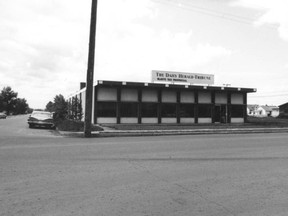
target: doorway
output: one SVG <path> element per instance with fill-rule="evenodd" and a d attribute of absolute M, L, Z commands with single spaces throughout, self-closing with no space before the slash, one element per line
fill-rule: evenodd
<path fill-rule="evenodd" d="M 215 123 L 226 123 L 227 121 L 227 105 L 215 105 L 214 112 L 214 119 Z"/>

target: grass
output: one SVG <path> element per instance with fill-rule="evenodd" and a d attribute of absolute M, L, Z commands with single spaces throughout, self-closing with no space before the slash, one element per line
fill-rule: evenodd
<path fill-rule="evenodd" d="M 75 121 L 67 119 L 63 120 L 61 120 L 57 121 L 57 129 L 61 131 L 70 131 L 77 132 L 84 131 L 84 122 L 80 121 Z M 101 131 L 104 129 L 96 125 L 92 125 L 92 131 Z"/>
<path fill-rule="evenodd" d="M 270 127 L 288 127 L 288 120 L 287 118 L 283 118 L 267 117 L 248 117 L 248 123 L 251 125 L 257 126 Z"/>
<path fill-rule="evenodd" d="M 288 119 L 277 118 L 269 117 L 262 118 L 252 117 L 248 117 L 247 119 L 247 123 L 227 124 L 214 123 L 212 124 L 103 124 L 102 126 L 112 129 L 117 130 L 174 130 L 197 129 L 213 129 L 238 128 L 243 128 L 247 127 L 251 128 L 270 127 L 280 127 L 278 128 L 284 127 L 288 127 Z"/>

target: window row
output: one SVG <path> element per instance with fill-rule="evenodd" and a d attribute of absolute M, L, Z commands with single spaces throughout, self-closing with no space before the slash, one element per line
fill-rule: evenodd
<path fill-rule="evenodd" d="M 97 92 L 97 101 L 117 101 L 117 88 L 99 88 Z M 120 95 L 121 101 L 126 102 L 133 102 L 131 101 L 138 102 L 139 100 L 139 93 L 137 89 L 120 89 Z M 158 90 L 154 89 L 142 89 L 141 92 L 141 98 L 142 102 L 158 102 Z M 174 90 L 161 90 L 161 101 L 168 103 L 177 103 L 177 92 Z M 195 103 L 195 91 L 180 91 L 179 99 L 181 103 Z M 212 91 L 198 91 L 198 103 L 212 103 Z M 228 92 L 215 92 L 215 103 L 224 104 L 228 103 Z M 244 104 L 244 95 L 241 93 L 231 93 L 231 104 Z"/>
<path fill-rule="evenodd" d="M 160 104 L 156 103 L 141 103 L 141 106 L 137 103 L 120 103 L 119 110 L 119 116 L 124 117 L 138 117 L 138 114 L 140 111 L 141 117 L 158 117 L 158 112 L 161 117 L 177 117 L 177 104 L 171 103 L 164 103 Z M 198 114 L 197 116 L 201 118 L 211 118 L 213 114 L 213 105 L 207 104 L 199 104 L 198 106 L 193 104 L 179 104 L 179 110 L 178 108 L 179 117 L 195 117 L 196 112 Z M 97 102 L 96 113 L 97 117 L 117 117 L 117 102 Z M 231 117 L 244 117 L 245 110 L 245 106 L 241 105 L 231 105 L 230 108 Z"/>

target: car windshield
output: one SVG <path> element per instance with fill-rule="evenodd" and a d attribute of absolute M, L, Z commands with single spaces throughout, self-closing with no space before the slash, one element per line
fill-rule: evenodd
<path fill-rule="evenodd" d="M 33 113 L 32 112 L 31 117 L 38 118 L 53 118 L 53 114 L 51 113 L 37 112 L 38 113 Z"/>

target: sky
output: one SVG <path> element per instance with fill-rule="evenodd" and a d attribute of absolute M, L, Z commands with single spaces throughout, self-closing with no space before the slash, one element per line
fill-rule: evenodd
<path fill-rule="evenodd" d="M 98 4 L 94 77 L 94 81 L 102 80 L 142 82 L 151 82 L 151 71 L 156 70 L 197 73 L 214 74 L 216 86 L 230 85 L 234 87 L 257 88 L 257 93 L 248 94 L 248 104 L 273 105 L 279 105 L 288 102 L 288 23 L 288 0 L 98 0 Z M 44 108 L 49 101 L 53 101 L 55 96 L 61 94 L 66 98 L 80 88 L 80 82 L 86 82 L 91 4 L 91 0 L 0 0 L 0 89 L 9 86 L 18 93 L 18 98 L 25 98 L 31 108 Z"/>

